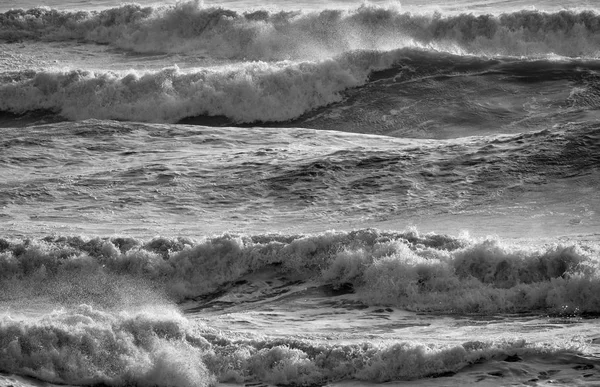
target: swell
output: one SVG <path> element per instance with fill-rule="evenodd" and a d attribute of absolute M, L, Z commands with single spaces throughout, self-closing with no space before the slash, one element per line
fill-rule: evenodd
<path fill-rule="evenodd" d="M 189 235 L 226 231 L 243 220 L 249 222 L 246 230 L 271 229 L 280 224 L 308 227 L 330 227 L 335 219 L 351 219 L 358 224 L 376 225 L 380 220 L 395 220 L 404 224 L 415 219 L 434 219 L 439 216 L 457 216 L 451 227 L 474 227 L 460 215 L 480 217 L 485 214 L 491 225 L 507 214 L 511 235 L 539 235 L 595 232 L 598 182 L 597 166 L 600 162 L 600 126 L 596 123 L 573 124 L 530 133 L 437 141 L 400 139 L 304 129 L 232 128 L 203 128 L 191 126 L 109 122 L 92 120 L 4 131 L 0 156 L 0 204 L 5 230 L 10 230 L 11 223 L 21 221 L 41 227 L 39 222 L 67 222 L 82 230 L 117 224 L 128 218 L 148 236 L 187 226 Z M 579 230 L 569 227 L 570 220 L 581 221 Z M 209 222 L 205 219 L 218 219 L 225 223 Z M 154 219 L 150 228 L 147 219 Z"/>
<path fill-rule="evenodd" d="M 455 107 L 471 109 L 464 112 L 457 110 L 455 115 L 469 117 L 484 114 L 486 122 L 474 122 L 473 126 L 503 122 L 520 121 L 530 115 L 529 99 L 535 98 L 535 92 L 547 94 L 552 100 L 561 81 L 574 90 L 571 96 L 560 95 L 549 112 L 573 110 L 593 110 L 599 107 L 597 70 L 600 66 L 598 60 L 545 60 L 489 59 L 455 55 L 420 49 L 396 49 L 389 51 L 362 50 L 344 53 L 332 58 L 313 61 L 251 62 L 214 68 L 180 69 L 176 66 L 156 71 L 27 70 L 2 74 L 0 86 L 0 111 L 21 115 L 38 111 L 49 111 L 71 120 L 80 120 L 90 118 L 150 122 L 178 122 L 189 117 L 217 117 L 192 122 L 239 125 L 253 123 L 285 122 L 289 125 L 353 131 L 377 131 L 377 121 L 391 119 L 387 126 L 394 128 L 416 128 L 425 113 L 434 113 L 441 106 L 426 106 L 421 93 L 432 93 L 431 100 L 438 99 L 437 105 L 450 102 L 457 87 L 464 89 L 465 104 Z M 506 86 L 515 93 L 525 93 L 521 104 L 506 119 L 506 108 L 500 108 L 496 114 L 467 96 L 480 90 L 492 89 L 493 95 L 482 95 L 481 99 L 507 97 Z M 327 113 L 337 119 L 342 113 L 357 122 L 339 121 L 333 128 Z M 362 122 L 356 112 L 368 117 L 373 116 L 375 122 Z M 533 93 L 524 86 L 540 85 Z M 551 91 L 543 89 L 547 82 L 556 82 L 547 86 Z M 385 96 L 386 103 L 378 103 Z M 418 110 L 422 104 L 426 110 Z"/>
<path fill-rule="evenodd" d="M 112 313 L 83 305 L 32 318 L 1 316 L 0 321 L 0 371 L 30 376 L 52 383 L 84 385 L 139 386 L 209 386 L 221 382 L 264 382 L 280 385 L 321 385 L 334 381 L 355 379 L 368 382 L 380 382 L 452 375 L 471 365 L 497 361 L 515 362 L 525 359 L 552 359 L 578 365 L 583 369 L 594 361 L 585 358 L 577 344 L 539 344 L 516 340 L 472 341 L 459 344 L 438 344 L 396 341 L 348 344 L 334 343 L 316 343 L 302 339 L 236 338 L 200 323 L 194 324 L 171 309 L 153 309 Z"/>
<path fill-rule="evenodd" d="M 549 13 L 527 10 L 499 15 L 475 15 L 471 14 L 445 15 L 438 13 L 424 15 L 403 13 L 396 9 L 364 6 L 351 11 L 327 10 L 317 13 L 255 11 L 242 13 L 220 8 L 203 8 L 198 0 L 167 7 L 153 8 L 130 4 L 98 12 L 68 12 L 45 8 L 25 10 L 12 10 L 0 15 L 0 39 L 9 42 L 28 40 L 76 40 L 110 45 L 135 52 L 201 53 L 210 57 L 258 60 L 274 60 L 330 56 L 357 49 L 392 49 L 409 46 L 431 46 L 442 50 L 482 55 L 540 56 L 555 55 L 574 57 L 597 57 L 600 40 L 600 16 L 593 11 L 564 11 Z"/>
<path fill-rule="evenodd" d="M 106 238 L 50 237 L 38 240 L 0 240 L 0 273 L 3 303 L 13 303 L 21 299 L 33 300 L 43 298 L 49 302 L 76 305 L 82 302 L 103 307 L 121 306 L 119 292 L 135 299 L 149 299 L 142 294 L 154 295 L 167 294 L 170 299 L 179 300 L 203 295 L 225 288 L 246 274 L 268 267 L 303 280 L 319 281 L 327 285 L 350 287 L 356 291 L 361 300 L 371 305 L 391 305 L 415 311 L 488 314 L 514 312 L 531 312 L 567 314 L 599 314 L 600 308 L 599 249 L 595 244 L 555 243 L 545 245 L 508 243 L 494 238 L 479 239 L 432 234 L 421 235 L 414 230 L 402 232 L 385 232 L 371 229 L 348 232 L 328 232 L 311 235 L 237 235 L 227 234 L 195 241 L 187 238 L 157 238 L 147 241 L 121 237 Z"/>

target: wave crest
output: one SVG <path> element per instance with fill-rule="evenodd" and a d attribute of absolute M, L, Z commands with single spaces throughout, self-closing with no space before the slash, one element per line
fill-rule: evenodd
<path fill-rule="evenodd" d="M 258 62 L 232 67 L 183 71 L 176 67 L 145 73 L 130 72 L 125 74 L 80 70 L 49 72 L 24 72 L 14 76 L 14 81 L 0 85 L 0 110 L 19 114 L 37 110 L 50 110 L 73 120 L 91 118 L 159 122 L 175 122 L 183 118 L 205 115 L 214 116 L 225 116 L 238 123 L 264 121 L 285 121 L 295 118 L 308 111 L 341 100 L 341 91 L 364 84 L 371 71 L 390 67 L 398 57 L 403 55 L 402 51 L 384 53 L 364 51 L 346 54 L 336 58 L 314 62 L 282 62 L 276 63 Z"/>
<path fill-rule="evenodd" d="M 80 238 L 47 238 L 41 241 L 19 242 L 5 241 L 0 257 L 2 286 L 7 298 L 16 297 L 35 282 L 44 294 L 49 295 L 57 282 L 89 281 L 90 276 L 131 277 L 159 286 L 176 299 L 208 294 L 232 283 L 246 274 L 274 265 L 282 271 L 335 286 L 350 284 L 366 302 L 375 305 L 394 305 L 412 310 L 444 312 L 467 312 L 494 313 L 538 310 L 559 313 L 598 313 L 600 289 L 598 247 L 559 244 L 547 246 L 511 245 L 495 239 L 474 240 L 430 234 L 421 236 L 415 231 L 392 233 L 368 229 L 351 232 L 332 232 L 302 236 L 267 235 L 251 236 L 224 235 L 196 242 L 188 239 L 173 240 L 160 238 L 147 242 L 122 238 L 85 240 Z M 94 292 L 87 291 L 84 301 L 94 302 Z M 60 290 L 54 296 L 64 297 Z"/>
<path fill-rule="evenodd" d="M 418 46 L 429 46 L 441 50 L 483 55 L 544 56 L 549 54 L 573 57 L 598 57 L 600 16 L 592 11 L 562 11 L 551 13 L 527 10 L 499 15 L 475 15 L 471 14 L 445 15 L 438 13 L 422 15 L 402 12 L 395 8 L 384 8 L 364 5 L 352 11 L 328 10 L 317 13 L 256 11 L 245 13 L 219 8 L 203 8 L 198 0 L 167 7 L 152 8 L 129 4 L 99 12 L 68 12 L 45 8 L 25 10 L 12 10 L 0 15 L 0 39 L 11 42 L 27 39 L 42 40 L 76 40 L 105 44 L 142 53 L 200 53 L 215 58 L 266 60 L 321 58 L 359 49 L 375 49 L 384 50 Z"/>

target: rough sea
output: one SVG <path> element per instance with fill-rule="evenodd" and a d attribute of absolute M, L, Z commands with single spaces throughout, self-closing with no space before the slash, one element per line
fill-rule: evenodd
<path fill-rule="evenodd" d="M 596 0 L 418 0 L 375 2 L 296 0 L 249 1 L 243 0 L 121 3 L 115 0 L 0 1 L 0 386 L 341 386 L 600 386 L 600 3 Z"/>

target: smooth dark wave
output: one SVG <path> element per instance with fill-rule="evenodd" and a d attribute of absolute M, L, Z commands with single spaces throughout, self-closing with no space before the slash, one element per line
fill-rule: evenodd
<path fill-rule="evenodd" d="M 171 7 L 154 8 L 135 5 L 127 5 L 98 12 L 69 12 L 43 8 L 24 10 L 12 10 L 0 15 L 0 39 L 9 42 L 28 40 L 44 40 L 48 41 L 75 40 L 112 45 L 137 52 L 202 53 L 210 57 L 258 60 L 301 58 L 321 58 L 356 49 L 394 49 L 409 46 L 428 46 L 446 51 L 486 55 L 598 57 L 600 16 L 593 11 L 564 11 L 549 13 L 527 10 L 499 15 L 444 15 L 437 13 L 426 15 L 402 13 L 395 9 L 363 6 L 353 11 L 328 10 L 317 13 L 255 11 L 246 14 L 219 8 L 203 8 L 196 0 Z"/>

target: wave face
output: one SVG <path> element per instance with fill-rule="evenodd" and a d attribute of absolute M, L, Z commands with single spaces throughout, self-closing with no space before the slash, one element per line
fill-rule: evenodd
<path fill-rule="evenodd" d="M 275 60 L 330 56 L 357 49 L 394 49 L 409 46 L 424 46 L 479 55 L 532 56 L 545 56 L 549 54 L 571 57 L 598 57 L 600 15 L 592 11 L 564 11 L 549 13 L 534 11 L 521 11 L 497 15 L 483 15 L 463 14 L 446 16 L 439 13 L 424 15 L 405 13 L 393 8 L 363 6 L 353 11 L 329 10 L 314 13 L 257 11 L 241 13 L 223 8 L 205 8 L 197 1 L 181 3 L 177 6 L 155 8 L 129 4 L 98 12 L 72 12 L 41 8 L 26 10 L 12 10 L 0 15 L 0 39 L 11 42 L 23 40 L 70 41 L 77 40 L 105 44 L 136 52 L 186 53 L 197 52 L 213 57 L 258 60 Z"/>

